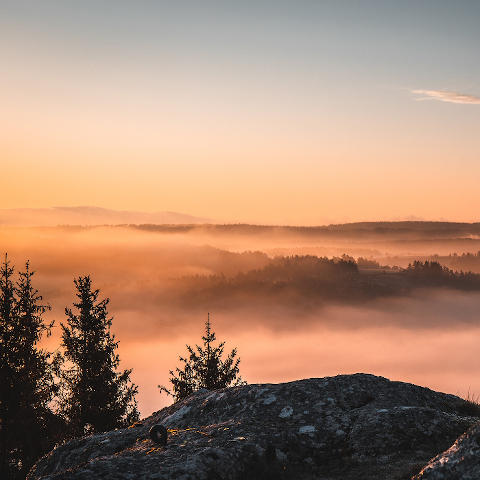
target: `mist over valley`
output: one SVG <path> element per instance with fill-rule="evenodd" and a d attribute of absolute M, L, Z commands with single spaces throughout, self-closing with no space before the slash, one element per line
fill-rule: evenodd
<path fill-rule="evenodd" d="M 58 321 L 51 337 L 44 340 L 47 346 L 58 345 L 59 323 L 64 321 L 64 308 L 73 302 L 73 277 L 89 273 L 101 294 L 111 299 L 110 312 L 114 316 L 113 329 L 119 341 L 122 364 L 133 368 L 133 378 L 140 388 L 138 398 L 142 414 L 147 414 L 169 401 L 156 390 L 157 383 L 166 383 L 168 369 L 176 364 L 178 352 L 184 344 L 197 342 L 208 311 L 220 338 L 240 350 L 243 376 L 250 382 L 291 380 L 297 378 L 363 371 L 411 381 L 453 393 L 480 392 L 480 384 L 472 373 L 479 366 L 476 359 L 474 338 L 479 334 L 480 278 L 477 267 L 478 225 L 429 222 L 373 222 L 366 224 L 339 225 L 324 227 L 275 227 L 248 225 L 154 225 L 27 227 L 1 226 L 0 245 L 18 269 L 28 258 L 36 274 L 36 286 L 53 309 L 47 316 Z M 282 350 L 284 361 L 273 354 Z"/>

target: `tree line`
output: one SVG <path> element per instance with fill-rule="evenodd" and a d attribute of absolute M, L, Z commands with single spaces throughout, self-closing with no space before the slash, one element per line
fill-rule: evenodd
<path fill-rule="evenodd" d="M 136 398 L 138 387 L 130 380 L 132 369 L 119 370 L 118 342 L 111 332 L 112 318 L 108 313 L 109 298 L 100 299 L 99 290 L 93 288 L 90 276 L 80 276 L 74 279 L 76 300 L 71 307 L 65 307 L 65 321 L 60 323 L 61 333 L 61 347 L 54 352 L 47 351 L 40 346 L 42 338 L 50 336 L 55 322 L 46 322 L 45 315 L 50 309 L 32 283 L 34 272 L 27 261 L 23 271 L 16 272 L 6 254 L 0 266 L 0 480 L 16 480 L 24 478 L 36 460 L 60 442 L 76 437 L 128 426 L 139 419 Z M 172 396 L 175 402 L 181 400 L 199 389 L 215 389 L 244 383 L 239 376 L 239 359 L 235 348 L 222 360 L 225 342 L 215 345 L 216 337 L 207 318 L 203 346 L 187 347 L 188 355 L 179 357 L 182 367 L 170 372 L 171 389 L 160 385 L 160 390 Z"/>

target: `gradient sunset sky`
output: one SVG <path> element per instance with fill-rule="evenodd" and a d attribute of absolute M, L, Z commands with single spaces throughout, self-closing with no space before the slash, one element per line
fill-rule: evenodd
<path fill-rule="evenodd" d="M 109 208 L 151 211 L 172 210 L 228 222 L 311 224 L 364 220 L 419 218 L 480 221 L 480 1 L 218 1 L 43 1 L 0 0 L 0 149 L 1 175 L 0 208 L 96 205 Z"/>

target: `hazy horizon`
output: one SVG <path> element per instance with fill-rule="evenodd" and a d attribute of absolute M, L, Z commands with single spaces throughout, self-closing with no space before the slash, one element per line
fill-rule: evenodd
<path fill-rule="evenodd" d="M 206 216 L 198 217 L 191 215 L 187 212 L 182 212 L 158 209 L 139 211 L 126 209 L 120 210 L 93 205 L 58 205 L 54 206 L 45 206 L 0 208 L 0 225 L 21 226 L 93 225 L 150 224 L 198 224 L 202 223 L 217 224 L 235 224 L 242 223 L 255 225 L 286 226 L 322 226 L 353 223 L 398 222 L 435 222 L 458 223 L 475 223 L 480 222 L 480 217 L 476 217 L 469 220 L 449 219 L 441 217 L 437 218 L 424 218 L 413 215 L 407 215 L 403 217 L 378 218 L 376 219 L 360 217 L 356 219 L 341 218 L 335 219 L 325 219 L 319 223 L 303 223 L 293 222 L 281 224 L 270 222 L 266 219 L 259 222 L 250 222 L 244 219 L 217 219 Z"/>

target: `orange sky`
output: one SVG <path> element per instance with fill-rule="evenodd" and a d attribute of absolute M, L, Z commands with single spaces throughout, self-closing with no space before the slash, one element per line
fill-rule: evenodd
<path fill-rule="evenodd" d="M 479 7 L 468 3 L 461 8 L 442 2 L 433 10 L 425 4 L 367 3 L 360 9 L 352 4 L 299 2 L 296 8 L 281 3 L 273 10 L 265 4 L 198 9 L 193 2 L 187 10 L 161 3 L 138 8 L 121 1 L 114 10 L 93 8 L 88 1 L 69 7 L 48 0 L 39 7 L 9 4 L 0 23 L 0 52 L 5 60 L 0 68 L 0 154 L 3 185 L 0 194 L 0 208 L 96 205 L 109 208 L 152 211 L 173 210 L 229 222 L 312 224 L 347 221 L 406 218 L 412 215 L 427 219 L 478 220 L 480 168 L 478 26 L 472 21 Z"/>

